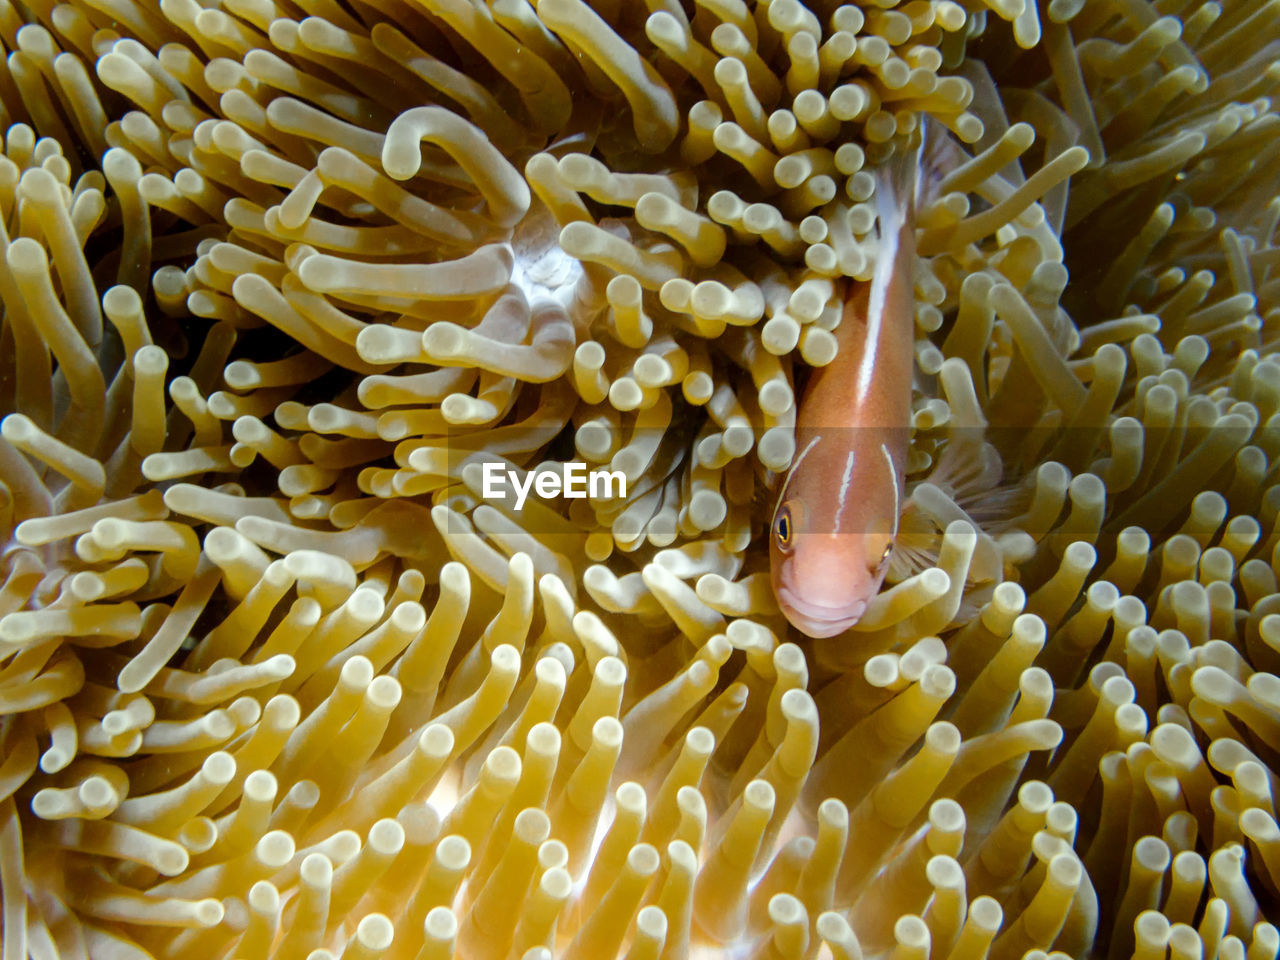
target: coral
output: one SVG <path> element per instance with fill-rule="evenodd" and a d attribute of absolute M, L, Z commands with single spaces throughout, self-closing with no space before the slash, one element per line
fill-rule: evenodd
<path fill-rule="evenodd" d="M 60 3 L 1 0 L 0 407 L 0 890 L 7 958 L 683 958 L 1241 958 L 1276 957 L 1280 842 L 1274 798 L 1280 731 L 1280 377 L 1275 0 L 813 1 L 254 0 Z M 928 116 L 952 145 L 937 197 L 920 211 L 910 495 L 888 585 L 852 632 L 817 642 L 791 637 L 769 591 L 763 534 L 769 484 L 792 463 L 798 376 L 833 361 L 847 285 L 870 278 L 877 260 L 875 169 L 913 138 Z M 550 497 L 572 458 L 625 477 L 627 496 Z M 531 485 L 527 504 L 483 495 L 487 463 Z"/>

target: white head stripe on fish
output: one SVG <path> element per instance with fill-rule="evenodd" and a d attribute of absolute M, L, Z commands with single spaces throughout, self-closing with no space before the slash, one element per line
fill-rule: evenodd
<path fill-rule="evenodd" d="M 885 443 L 881 443 L 880 448 L 885 458 L 889 468 L 894 494 L 893 528 L 892 537 L 897 536 L 901 512 L 900 503 L 900 488 L 896 468 L 892 456 Z"/>
<path fill-rule="evenodd" d="M 838 496 L 838 505 L 834 532 L 839 533 L 842 520 L 844 513 L 847 494 L 851 483 L 853 469 L 857 452 L 851 449 L 848 454 Z"/>
<path fill-rule="evenodd" d="M 771 528 L 776 519 L 777 513 L 782 504 L 787 486 L 793 474 L 816 444 L 822 439 L 820 435 L 814 437 L 794 460 L 779 489 L 780 493 L 770 524 Z"/>

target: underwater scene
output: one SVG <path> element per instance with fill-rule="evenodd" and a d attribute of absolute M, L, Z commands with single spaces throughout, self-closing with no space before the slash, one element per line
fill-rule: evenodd
<path fill-rule="evenodd" d="M 1087 960 L 1278 960 L 1280 928 L 1280 0 L 0 0 L 0 925 L 0 960 Z"/>

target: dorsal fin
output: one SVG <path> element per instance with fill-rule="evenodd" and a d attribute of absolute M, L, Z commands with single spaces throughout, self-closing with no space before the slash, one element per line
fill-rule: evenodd
<path fill-rule="evenodd" d="M 915 212 L 931 204 L 939 197 L 942 185 L 948 175 L 969 159 L 962 149 L 955 143 L 941 123 L 926 115 L 922 115 L 918 142 L 914 148 L 895 152 L 880 168 L 877 182 L 878 210 L 882 229 L 898 227 L 909 218 L 914 221 Z"/>
<path fill-rule="evenodd" d="M 921 152 L 919 147 L 913 150 L 897 150 L 878 168 L 876 189 L 877 211 L 881 238 L 895 235 L 905 222 L 914 220 L 914 212 L 918 199 Z"/>
<path fill-rule="evenodd" d="M 938 120 L 922 114 L 921 125 L 920 170 L 915 198 L 917 211 L 939 199 L 945 180 L 970 158 Z"/>

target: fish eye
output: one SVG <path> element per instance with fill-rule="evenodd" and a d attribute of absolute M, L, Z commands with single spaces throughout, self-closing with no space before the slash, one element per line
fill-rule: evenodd
<path fill-rule="evenodd" d="M 774 531 L 781 547 L 785 548 L 789 546 L 791 542 L 793 534 L 793 526 L 789 509 L 784 506 L 779 512 L 774 525 Z"/>

